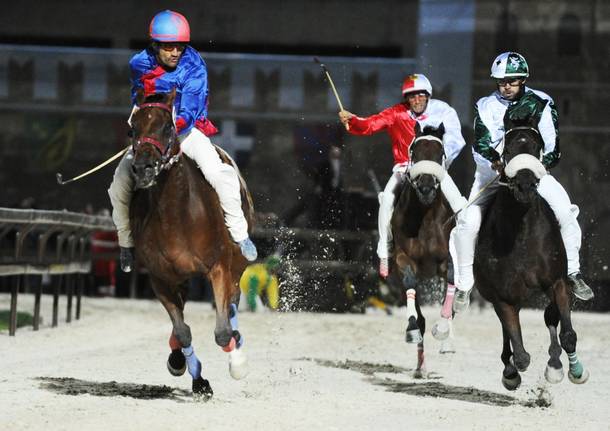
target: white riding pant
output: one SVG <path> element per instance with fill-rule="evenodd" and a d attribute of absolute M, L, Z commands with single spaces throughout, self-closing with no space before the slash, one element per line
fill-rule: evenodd
<path fill-rule="evenodd" d="M 478 200 L 459 214 L 456 226 L 450 235 L 450 250 L 454 264 L 454 280 L 457 288 L 464 291 L 470 290 L 474 286 L 473 268 L 474 252 L 484 210 L 493 195 L 500 186 L 497 181 L 481 193 Z M 553 211 L 558 221 L 567 256 L 567 264 L 568 274 L 580 271 L 579 253 L 581 242 L 581 231 L 577 219 L 579 212 L 578 206 L 572 204 L 565 190 L 557 180 L 550 174 L 546 174 L 541 180 L 538 189 L 538 193 L 549 205 Z M 496 177 L 496 173 L 489 168 L 477 166 L 474 181 L 469 197 L 470 201 L 491 181 Z"/>
<path fill-rule="evenodd" d="M 195 161 L 206 179 L 215 190 L 218 195 L 224 214 L 225 223 L 231 236 L 236 243 L 248 238 L 248 225 L 241 206 L 240 183 L 236 169 L 231 165 L 223 163 L 210 139 L 194 127 L 188 134 L 179 137 L 183 153 Z M 113 180 L 108 191 L 113 208 L 112 217 L 118 232 L 119 246 L 124 247 L 133 247 L 134 243 L 129 224 L 129 205 L 133 191 L 134 181 L 130 173 L 133 155 L 131 148 L 123 158 L 116 169 Z"/>
<path fill-rule="evenodd" d="M 380 206 L 378 216 L 378 226 L 379 240 L 377 250 L 377 254 L 379 258 L 388 258 L 391 254 L 393 239 L 390 226 L 394 207 L 394 202 L 395 198 L 394 191 L 397 185 L 401 180 L 407 169 L 407 165 L 398 164 L 393 167 L 392 174 L 387 183 L 383 191 L 379 195 L 379 200 Z M 447 171 L 443 179 L 440 184 L 441 191 L 449 203 L 453 211 L 457 212 L 466 205 L 467 201 L 461 194 Z"/>

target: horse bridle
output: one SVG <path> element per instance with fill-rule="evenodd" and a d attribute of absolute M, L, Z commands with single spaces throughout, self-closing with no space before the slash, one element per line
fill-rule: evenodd
<path fill-rule="evenodd" d="M 441 147 L 442 153 L 442 157 L 441 166 L 445 167 L 445 161 L 446 157 L 445 153 L 442 139 L 432 135 L 421 135 L 413 140 L 409 147 L 409 157 L 410 163 L 412 163 L 413 157 L 413 150 L 417 143 L 422 140 L 431 140 L 437 142 Z M 416 190 L 419 186 L 417 179 L 411 179 L 411 178 L 407 171 L 406 179 Z M 435 188 L 439 188 L 438 187 L 440 183 L 436 177 L 434 177 Z"/>
<path fill-rule="evenodd" d="M 505 131 L 503 138 L 503 148 L 505 148 L 506 137 L 511 133 L 515 131 L 523 130 L 527 130 L 532 131 L 541 138 L 540 132 L 537 128 L 529 126 L 516 126 Z M 507 179 L 506 182 L 502 181 L 497 182 L 499 185 L 506 186 L 512 191 L 515 187 L 514 180 L 512 179 Z M 540 151 L 539 159 L 542 160 L 544 149 L 544 144 Z M 506 166 L 507 164 L 502 154 L 502 160 L 503 166 Z"/>
<path fill-rule="evenodd" d="M 171 164 L 174 157 L 170 156 L 171 152 L 176 140 L 176 132 L 175 125 L 173 125 L 173 134 L 172 138 L 167 146 L 163 145 L 159 140 L 150 136 L 145 136 L 138 139 L 133 143 L 133 149 L 134 153 L 139 146 L 145 143 L 148 143 L 154 146 L 159 152 L 161 156 L 161 161 L 163 166 Z M 172 116 L 173 116 L 172 108 L 165 103 L 157 102 L 139 104 L 139 109 L 152 108 L 159 108 L 167 112 Z"/>

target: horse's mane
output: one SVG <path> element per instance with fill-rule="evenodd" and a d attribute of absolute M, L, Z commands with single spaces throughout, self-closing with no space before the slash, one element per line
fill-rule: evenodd
<path fill-rule="evenodd" d="M 146 96 L 143 103 L 166 103 L 167 101 L 168 94 L 164 93 L 155 93 L 150 95 Z"/>

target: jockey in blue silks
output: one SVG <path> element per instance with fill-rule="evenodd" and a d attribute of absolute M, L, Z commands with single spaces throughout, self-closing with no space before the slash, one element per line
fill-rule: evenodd
<path fill-rule="evenodd" d="M 188 45 L 190 38 L 190 28 L 185 16 L 167 9 L 154 16 L 149 27 L 151 46 L 133 56 L 130 61 L 133 106 L 132 115 L 138 110 L 136 95 L 140 92 L 147 96 L 157 93 L 166 93 L 177 90 L 174 105 L 175 125 L 182 152 L 196 162 L 206 179 L 218 194 L 227 227 L 234 241 L 238 243 L 242 253 L 248 260 L 253 261 L 257 256 L 256 248 L 248 236 L 248 225 L 241 207 L 240 182 L 235 168 L 231 165 L 223 163 L 209 137 L 218 131 L 208 118 L 208 76 L 205 62 L 194 48 Z M 112 183 L 108 191 L 113 208 L 112 218 L 117 228 L 119 245 L 121 249 L 121 268 L 127 272 L 132 268 L 134 243 L 129 224 L 129 206 L 134 188 L 134 181 L 131 175 L 132 150 L 130 149 L 125 155 L 116 169 Z"/>

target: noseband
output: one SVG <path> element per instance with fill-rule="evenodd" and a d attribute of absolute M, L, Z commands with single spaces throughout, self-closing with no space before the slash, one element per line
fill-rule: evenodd
<path fill-rule="evenodd" d="M 422 166 L 422 170 L 417 170 L 420 174 L 424 173 L 428 173 L 432 175 L 434 179 L 434 186 L 436 190 L 440 184 L 438 169 L 444 169 L 445 155 L 442 139 L 431 135 L 423 135 L 416 138 L 409 147 L 409 158 L 412 164 L 413 149 L 419 141 L 425 140 L 429 140 L 437 142 L 440 145 L 442 153 L 442 160 L 440 165 L 433 161 L 423 160 L 413 164 L 412 165 L 407 173 L 406 177 L 408 181 L 415 189 L 419 189 L 420 185 L 418 179 L 420 175 L 411 176 L 414 167 L 419 164 L 424 164 L 427 166 Z"/>

